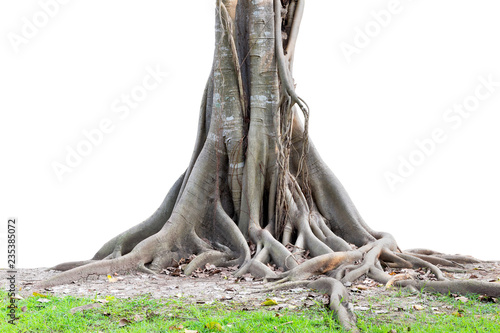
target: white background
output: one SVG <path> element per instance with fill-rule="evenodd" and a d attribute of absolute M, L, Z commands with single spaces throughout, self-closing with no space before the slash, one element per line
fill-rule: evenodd
<path fill-rule="evenodd" d="M 45 267 L 65 261 L 88 259 L 110 238 L 147 218 L 159 205 L 172 184 L 188 165 L 196 133 L 198 112 L 204 86 L 210 70 L 213 51 L 213 1 L 96 1 L 70 1 L 16 53 L 7 37 L 8 33 L 21 33 L 24 17 L 29 19 L 42 9 L 36 0 L 0 3 L 0 211 L 2 242 L 5 250 L 6 221 L 9 216 L 19 217 L 19 267 Z M 401 11 L 348 64 L 340 48 L 340 42 L 353 43 L 356 27 L 362 29 L 374 19 L 369 13 L 387 8 L 389 1 L 316 1 L 307 2 L 295 63 L 295 76 L 298 91 L 311 107 L 311 137 L 324 159 L 341 180 L 368 224 L 375 229 L 388 231 L 395 235 L 401 248 L 426 247 L 445 252 L 469 254 L 485 259 L 500 259 L 499 233 L 500 143 L 500 89 L 480 106 L 456 131 L 441 120 L 445 110 L 475 92 L 480 74 L 500 81 L 499 2 L 494 0 L 462 1 L 400 0 Z M 445 128 L 449 138 L 404 182 L 391 192 L 383 173 L 396 171 L 399 156 L 407 156 L 416 149 L 414 141 L 428 138 L 435 127 Z M 75 147 L 83 138 L 82 131 L 96 128 L 103 118 L 111 118 L 116 126 L 82 163 L 59 182 L 50 164 L 55 161 L 64 162 L 67 146 Z M 146 66 L 158 66 L 169 73 L 169 77 L 123 120 L 110 110 L 113 101 L 143 81 Z M 6 254 L 0 259 L 1 267 L 6 267 Z"/>

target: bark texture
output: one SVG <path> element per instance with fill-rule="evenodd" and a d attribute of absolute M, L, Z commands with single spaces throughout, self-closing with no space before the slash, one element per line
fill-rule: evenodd
<path fill-rule="evenodd" d="M 294 53 L 305 0 L 217 0 L 215 15 L 216 43 L 212 70 L 204 92 L 200 110 L 197 139 L 191 160 L 184 174 L 179 177 L 156 212 L 145 221 L 115 237 L 102 246 L 91 260 L 61 264 L 53 268 L 65 271 L 40 284 L 40 288 L 71 282 L 92 274 L 107 274 L 111 272 L 137 270 L 155 273 L 184 258 L 195 257 L 184 269 L 187 275 L 206 264 L 240 266 L 238 274 L 251 273 L 256 276 L 277 280 L 275 286 L 287 286 L 291 283 L 302 283 L 331 295 L 331 306 L 344 328 L 357 332 L 355 315 L 349 310 L 347 292 L 343 285 L 366 275 L 387 284 L 392 277 L 384 271 L 385 267 L 425 267 L 433 271 L 439 281 L 426 284 L 400 280 L 394 285 L 409 286 L 440 292 L 478 292 L 496 296 L 500 294 L 500 284 L 450 282 L 446 280 L 437 265 L 455 266 L 472 258 L 457 256 L 452 257 L 426 250 L 400 251 L 391 234 L 372 230 L 363 220 L 343 187 L 320 157 L 307 135 L 309 114 L 309 107 L 296 93 L 292 73 Z M 275 273 L 267 264 L 275 264 L 285 271 L 281 274 Z M 314 281 L 304 281 L 322 273 L 330 276 Z"/>

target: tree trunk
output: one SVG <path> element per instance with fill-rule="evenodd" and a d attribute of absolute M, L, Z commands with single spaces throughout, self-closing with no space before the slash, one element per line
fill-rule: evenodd
<path fill-rule="evenodd" d="M 195 256 L 185 268 L 185 275 L 208 263 L 221 266 L 240 265 L 237 274 L 249 273 L 269 279 L 283 278 L 282 282 L 306 279 L 312 275 L 328 273 L 332 277 L 317 281 L 310 286 L 331 293 L 331 307 L 337 312 L 339 320 L 346 328 L 356 330 L 354 316 L 346 305 L 348 301 L 342 282 L 353 281 L 365 274 L 385 283 L 391 278 L 381 267 L 429 267 L 439 278 L 444 279 L 432 261 L 456 266 L 456 260 L 448 260 L 438 253 L 402 253 L 391 235 L 373 230 L 363 221 L 343 187 L 321 159 L 307 135 L 309 112 L 307 105 L 296 93 L 292 73 L 294 52 L 305 0 L 218 0 L 216 4 L 215 21 L 216 44 L 212 70 L 206 86 L 201 104 L 197 137 L 191 161 L 185 172 L 174 185 L 159 208 L 150 218 L 110 240 L 88 261 L 61 264 L 54 268 L 67 271 L 42 283 L 40 287 L 70 282 L 90 274 L 107 274 L 114 271 L 140 270 L 152 273 L 160 271 L 181 259 Z M 267 263 L 282 267 L 285 273 L 278 276 Z M 500 285 L 488 286 L 492 293 L 499 294 Z M 453 290 L 455 284 L 445 285 L 443 290 Z"/>

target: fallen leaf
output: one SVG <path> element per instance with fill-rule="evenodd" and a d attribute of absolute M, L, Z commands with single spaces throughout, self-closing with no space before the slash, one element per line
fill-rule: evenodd
<path fill-rule="evenodd" d="M 208 323 L 204 326 L 210 330 L 213 330 L 222 331 L 222 327 L 220 323 L 216 322 L 210 322 Z"/>
<path fill-rule="evenodd" d="M 369 288 L 368 286 L 364 285 L 357 285 L 354 287 L 360 290 L 368 290 Z"/>
<path fill-rule="evenodd" d="M 454 316 L 459 317 L 463 317 L 463 314 L 461 312 L 457 311 L 456 311 L 451 314 Z"/>
<path fill-rule="evenodd" d="M 33 292 L 33 296 L 42 297 L 48 297 L 45 295 L 41 294 L 37 292 Z"/>
<path fill-rule="evenodd" d="M 113 283 L 117 282 L 118 280 L 117 278 L 110 276 L 112 275 L 107 275 L 108 281 L 108 282 Z"/>
<path fill-rule="evenodd" d="M 400 273 L 402 274 L 397 274 L 395 275 L 386 283 L 385 288 L 387 289 L 389 288 L 397 281 L 412 279 L 411 275 L 410 275 L 407 273 Z"/>
<path fill-rule="evenodd" d="M 28 311 L 27 310 L 27 306 L 23 306 L 22 308 L 21 306 L 21 311 L 24 312 Z"/>
<path fill-rule="evenodd" d="M 89 310 L 94 308 L 98 308 L 102 306 L 102 304 L 98 303 L 90 303 L 92 304 L 88 304 L 72 308 L 71 310 L 70 308 L 70 313 L 74 314 L 74 313 L 78 312 L 82 312 L 86 310 Z"/>
<path fill-rule="evenodd" d="M 186 333 L 198 333 L 198 331 L 196 330 L 190 330 L 187 329 L 183 332 Z"/>
<path fill-rule="evenodd" d="M 267 306 L 278 305 L 278 304 L 275 300 L 268 298 L 263 302 L 262 301 L 261 306 Z"/>
<path fill-rule="evenodd" d="M 466 297 L 461 296 L 459 297 L 455 297 L 455 300 L 461 301 L 462 303 L 466 303 L 469 299 Z"/>
<path fill-rule="evenodd" d="M 123 327 L 131 323 L 130 322 L 130 321 L 125 318 L 121 318 L 123 319 L 120 319 L 118 325 L 119 327 Z"/>
<path fill-rule="evenodd" d="M 136 314 L 134 317 L 134 321 L 139 322 L 143 320 L 144 318 L 140 315 Z"/>
<path fill-rule="evenodd" d="M 11 298 L 18 300 L 23 300 L 24 298 L 20 295 L 17 294 Z"/>
<path fill-rule="evenodd" d="M 417 310 L 418 311 L 424 310 L 424 306 L 418 304 L 414 304 L 416 305 L 413 305 L 413 309 Z"/>

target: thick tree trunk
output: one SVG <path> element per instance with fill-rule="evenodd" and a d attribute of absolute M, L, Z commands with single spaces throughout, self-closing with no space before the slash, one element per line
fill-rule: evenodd
<path fill-rule="evenodd" d="M 327 273 L 332 277 L 315 282 L 310 286 L 331 293 L 331 305 L 344 326 L 355 331 L 355 318 L 346 305 L 348 301 L 346 290 L 340 282 L 353 281 L 365 274 L 385 283 L 391 278 L 381 267 L 428 267 L 440 279 L 445 279 L 433 263 L 455 265 L 462 257 L 449 260 L 442 254 L 427 252 L 401 253 L 391 235 L 373 230 L 363 221 L 345 190 L 323 161 L 308 138 L 307 127 L 309 112 L 307 105 L 296 93 L 292 73 L 294 52 L 305 0 L 217 0 L 215 19 L 216 43 L 212 70 L 202 99 L 196 144 L 188 168 L 170 190 L 161 206 L 150 218 L 110 240 L 96 254 L 92 260 L 62 264 L 54 268 L 67 271 L 42 283 L 39 287 L 67 283 L 90 274 L 107 274 L 115 271 L 140 270 L 152 273 L 157 272 L 184 258 L 195 256 L 184 270 L 187 275 L 207 263 L 218 265 L 240 265 L 238 274 L 249 273 L 270 279 L 282 278 L 281 282 L 306 279 L 313 275 Z M 484 290 L 497 295 L 500 285 L 481 284 L 472 286 L 444 282 L 430 287 L 438 291 L 451 289 L 463 291 Z M 278 276 L 266 263 L 274 263 L 286 272 Z M 312 258 L 299 265 L 301 254 L 307 251 Z M 255 245 L 255 255 L 251 255 L 250 244 Z"/>

